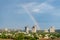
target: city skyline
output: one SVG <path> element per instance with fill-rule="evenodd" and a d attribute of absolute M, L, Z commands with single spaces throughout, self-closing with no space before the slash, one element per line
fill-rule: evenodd
<path fill-rule="evenodd" d="M 30 28 L 36 24 L 38 24 L 39 28 L 44 29 L 46 29 L 50 27 L 51 26 L 55 26 L 56 29 L 60 29 L 60 0 L 0 0 L 0 29 L 3 28 L 8 28 L 15 29 L 13 28 L 20 29 L 24 29 L 24 28 L 27 24 L 29 27 Z M 27 9 L 27 10 L 26 11 L 26 9 Z"/>

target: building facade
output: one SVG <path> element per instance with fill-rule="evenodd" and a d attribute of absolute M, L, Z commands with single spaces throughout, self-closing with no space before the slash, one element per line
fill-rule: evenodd
<path fill-rule="evenodd" d="M 35 24 L 32 28 L 32 32 L 35 33 L 36 33 L 36 26 Z"/>
<path fill-rule="evenodd" d="M 29 29 L 27 25 L 25 28 L 25 32 L 28 33 L 29 33 Z"/>
<path fill-rule="evenodd" d="M 51 26 L 49 30 L 49 32 L 55 32 L 55 30 L 54 26 Z"/>

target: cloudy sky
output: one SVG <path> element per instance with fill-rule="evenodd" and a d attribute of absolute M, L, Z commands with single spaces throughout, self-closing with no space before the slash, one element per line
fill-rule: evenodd
<path fill-rule="evenodd" d="M 51 26 L 55 26 L 56 29 L 60 29 L 60 0 L 0 0 L 0 29 L 3 28 L 9 28 L 14 29 L 12 28 L 17 29 L 25 29 L 23 28 L 27 25 L 28 25 L 30 29 L 34 24 L 36 24 L 40 27 L 37 28 L 43 29 L 47 29 Z"/>

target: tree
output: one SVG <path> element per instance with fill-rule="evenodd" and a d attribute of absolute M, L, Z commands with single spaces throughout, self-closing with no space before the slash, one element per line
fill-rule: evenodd
<path fill-rule="evenodd" d="M 22 33 L 20 33 L 15 36 L 15 40 L 24 40 L 24 34 Z"/>

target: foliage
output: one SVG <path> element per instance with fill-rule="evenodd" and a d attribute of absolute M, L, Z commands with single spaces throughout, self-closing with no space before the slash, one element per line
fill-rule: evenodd
<path fill-rule="evenodd" d="M 30 33 L 30 36 L 29 34 L 19 33 L 14 32 L 10 32 L 10 34 L 13 34 L 11 35 L 5 35 L 9 33 L 6 32 L 2 32 L 0 35 L 0 38 L 6 39 L 10 38 L 8 39 L 20 40 L 36 40 L 40 38 L 44 38 L 46 34 L 48 34 L 48 37 L 52 39 L 59 38 L 60 38 L 60 33 L 46 33 L 43 32 L 39 33 L 41 32 L 37 33 Z M 40 35 L 42 36 L 39 36 Z"/>

